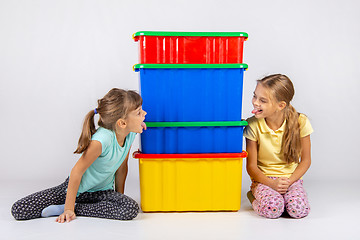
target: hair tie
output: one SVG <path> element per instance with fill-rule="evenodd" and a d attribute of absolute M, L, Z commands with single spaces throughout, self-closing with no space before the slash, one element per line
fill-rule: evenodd
<path fill-rule="evenodd" d="M 97 109 L 95 107 L 94 112 L 96 114 L 98 114 Z"/>

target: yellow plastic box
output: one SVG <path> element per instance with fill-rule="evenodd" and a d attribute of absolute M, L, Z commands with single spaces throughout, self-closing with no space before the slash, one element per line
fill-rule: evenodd
<path fill-rule="evenodd" d="M 248 154 L 244 151 L 241 153 L 226 153 L 204 154 L 147 154 L 135 153 L 134 157 L 139 159 L 140 183 L 141 207 L 144 212 L 172 212 L 195 211 L 236 211 L 240 210 L 241 194 L 242 166 L 242 161 Z"/>

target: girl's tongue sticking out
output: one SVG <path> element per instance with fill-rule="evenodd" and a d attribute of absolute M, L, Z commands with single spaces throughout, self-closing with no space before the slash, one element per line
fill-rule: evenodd
<path fill-rule="evenodd" d="M 255 114 L 260 113 L 262 111 L 258 109 L 255 109 L 250 113 Z"/>

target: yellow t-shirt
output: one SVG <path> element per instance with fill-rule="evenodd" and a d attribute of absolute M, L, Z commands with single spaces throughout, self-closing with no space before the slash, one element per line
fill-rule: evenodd
<path fill-rule="evenodd" d="M 254 116 L 246 120 L 248 121 L 248 126 L 244 130 L 244 137 L 253 141 L 256 141 L 258 145 L 258 167 L 266 176 L 281 177 L 290 177 L 295 170 L 298 164 L 294 162 L 289 164 L 288 165 L 284 159 L 283 151 L 281 150 L 282 140 L 286 123 L 286 119 L 280 128 L 275 131 L 269 128 L 264 118 L 260 119 L 256 119 Z M 308 119 L 304 114 L 299 114 L 300 134 L 300 138 L 310 135 L 314 131 Z"/>

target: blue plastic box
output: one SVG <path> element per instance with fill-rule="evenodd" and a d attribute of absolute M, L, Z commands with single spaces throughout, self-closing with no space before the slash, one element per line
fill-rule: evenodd
<path fill-rule="evenodd" d="M 136 64 L 133 69 L 140 72 L 140 89 L 143 100 L 143 109 L 148 112 L 146 117 L 146 121 L 157 122 L 165 121 L 163 122 L 182 121 L 186 122 L 197 121 L 240 121 L 242 109 L 243 73 L 247 66 L 246 64 Z"/>
<path fill-rule="evenodd" d="M 198 122 L 194 123 L 184 122 L 146 122 L 148 129 L 141 134 L 141 144 L 142 152 L 146 154 L 172 154 L 195 153 L 233 153 L 242 152 L 243 142 L 243 128 L 247 125 L 247 121 L 237 121 L 233 122 Z"/>

